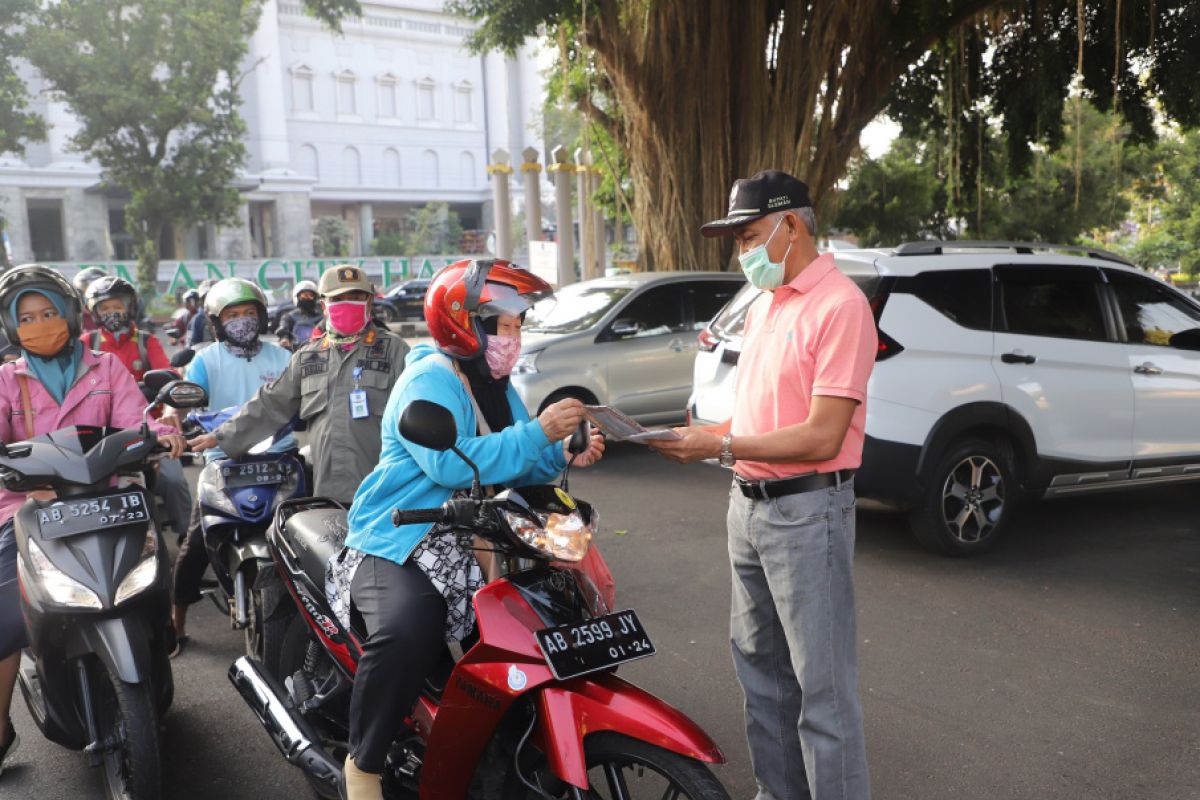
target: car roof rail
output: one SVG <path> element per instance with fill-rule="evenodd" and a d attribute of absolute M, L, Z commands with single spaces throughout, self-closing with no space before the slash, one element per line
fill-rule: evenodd
<path fill-rule="evenodd" d="M 1137 265 L 1121 256 L 1101 249 L 1077 245 L 1067 245 L 1039 242 L 1020 242 L 1000 240 L 927 240 L 903 243 L 895 249 L 894 254 L 898 256 L 913 256 L 942 255 L 946 249 L 1002 249 L 1013 250 L 1020 254 L 1032 254 L 1036 251 L 1058 251 L 1069 253 L 1081 254 L 1087 257 L 1105 260 L 1129 266 Z"/>

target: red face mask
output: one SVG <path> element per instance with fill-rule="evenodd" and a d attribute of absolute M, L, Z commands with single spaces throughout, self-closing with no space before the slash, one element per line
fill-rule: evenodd
<path fill-rule="evenodd" d="M 339 301 L 326 304 L 326 311 L 331 328 L 338 333 L 345 336 L 353 335 L 362 331 L 370 321 L 369 303 L 364 301 Z"/>

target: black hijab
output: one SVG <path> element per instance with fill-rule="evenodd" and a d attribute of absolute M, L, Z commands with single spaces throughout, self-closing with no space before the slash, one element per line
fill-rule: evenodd
<path fill-rule="evenodd" d="M 507 390 L 511 379 L 507 375 L 497 379 L 493 378 L 484 354 L 476 358 L 461 362 L 463 373 L 467 378 L 476 401 L 491 431 L 497 432 L 513 424 L 512 410 L 507 397 Z M 496 335 L 498 317 L 491 317 L 483 321 L 484 330 L 489 335 Z"/>

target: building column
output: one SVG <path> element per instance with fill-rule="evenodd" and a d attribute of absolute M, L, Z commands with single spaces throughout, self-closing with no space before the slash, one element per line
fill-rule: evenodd
<path fill-rule="evenodd" d="M 495 220 L 494 226 L 496 245 L 496 256 L 501 259 L 511 260 L 513 251 L 511 238 L 511 203 L 509 189 L 509 177 L 513 170 L 510 164 L 510 156 L 507 150 L 498 147 L 492 154 L 492 163 L 488 165 L 487 171 L 491 177 Z"/>
<path fill-rule="evenodd" d="M 290 164 L 283 81 L 284 69 L 279 56 L 278 0 L 264 0 L 259 20 L 259 24 L 250 40 L 249 59 L 256 64 L 254 71 L 256 113 L 254 131 L 258 141 L 262 171 L 287 171 Z"/>
<path fill-rule="evenodd" d="M 565 147 L 559 145 L 550 153 L 554 163 L 547 168 L 553 174 L 555 183 L 557 242 L 558 282 L 560 288 L 575 282 L 572 214 L 571 179 L 575 171 L 575 165 L 571 163 Z"/>
<path fill-rule="evenodd" d="M 521 168 L 523 180 L 523 188 L 525 203 L 525 221 L 527 242 L 542 241 L 542 218 L 541 199 L 539 182 L 540 178 L 541 166 L 538 162 L 538 149 L 531 147 L 527 147 L 522 151 L 523 161 Z"/>
<path fill-rule="evenodd" d="M 583 281 L 599 277 L 595 257 L 594 215 L 592 209 L 592 186 L 591 175 L 592 169 L 590 152 L 580 148 L 575 151 L 575 158 L 578 181 L 577 188 L 580 249 L 580 271 Z"/>
<path fill-rule="evenodd" d="M 359 208 L 359 229 L 360 251 L 359 255 L 368 256 L 371 254 L 371 245 L 374 238 L 374 231 L 373 208 L 372 203 L 362 202 Z"/>

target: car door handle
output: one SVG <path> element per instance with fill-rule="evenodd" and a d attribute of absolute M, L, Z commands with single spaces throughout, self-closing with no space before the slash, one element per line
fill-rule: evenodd
<path fill-rule="evenodd" d="M 1037 361 L 1036 356 L 1025 354 L 1019 351 L 1001 354 L 1001 362 L 1008 364 L 1033 364 Z"/>
<path fill-rule="evenodd" d="M 1142 364 L 1134 367 L 1133 371 L 1138 374 L 1147 375 L 1162 375 L 1163 369 L 1150 362 L 1145 362 Z"/>

